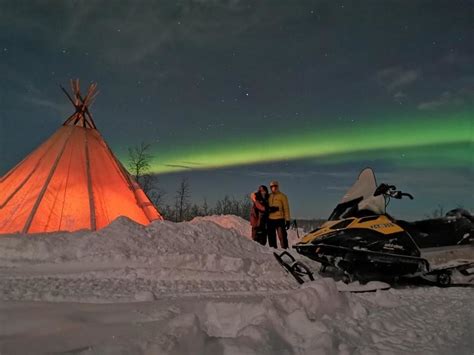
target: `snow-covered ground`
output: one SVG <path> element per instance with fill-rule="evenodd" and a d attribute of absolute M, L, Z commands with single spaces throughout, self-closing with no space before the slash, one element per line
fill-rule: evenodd
<path fill-rule="evenodd" d="M 474 354 L 474 289 L 467 287 L 440 288 L 434 287 L 409 287 L 371 293 L 356 293 L 339 292 L 340 285 L 328 278 L 320 278 L 313 282 L 300 286 L 282 270 L 272 255 L 273 250 L 251 241 L 249 223 L 235 216 L 215 216 L 196 219 L 187 223 L 155 222 L 144 228 L 122 217 L 101 231 L 34 235 L 0 236 L 0 354 L 31 354 L 48 353 L 81 354 L 389 354 L 413 353 L 434 354 Z M 296 241 L 296 233 L 291 230 L 290 241 Z M 305 260 L 311 267 L 318 268 L 317 263 Z"/>

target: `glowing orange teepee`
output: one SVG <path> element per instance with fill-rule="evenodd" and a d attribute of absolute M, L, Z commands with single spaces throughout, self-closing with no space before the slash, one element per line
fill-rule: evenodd
<path fill-rule="evenodd" d="M 114 155 L 98 131 L 88 108 L 96 96 L 96 83 L 90 86 L 85 97 L 81 96 L 78 79 L 71 82 L 73 98 L 62 88 L 74 106 L 76 110 L 53 135 L 4 176 L 0 180 L 0 233 L 32 233 L 62 231 L 72 231 L 82 229 L 97 230 L 107 225 L 118 216 L 126 216 L 139 223 L 146 224 L 162 217 L 143 191 Z"/>

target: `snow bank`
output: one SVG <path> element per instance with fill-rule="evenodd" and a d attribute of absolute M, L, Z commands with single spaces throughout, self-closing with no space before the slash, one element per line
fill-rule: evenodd
<path fill-rule="evenodd" d="M 320 353 L 332 350 L 334 340 L 328 329 L 318 320 L 324 315 L 330 315 L 347 307 L 347 299 L 337 291 L 334 281 L 329 279 L 323 279 L 309 284 L 291 293 L 284 294 L 271 298 L 266 298 L 257 303 L 239 302 L 221 302 L 211 301 L 206 304 L 202 313 L 198 313 L 198 318 L 206 334 L 212 337 L 221 338 L 221 345 L 227 350 L 239 353 L 277 353 L 286 348 L 298 352 L 302 351 L 307 352 L 316 350 Z M 240 348 L 241 344 L 245 344 L 244 349 Z"/>
<path fill-rule="evenodd" d="M 313 282 L 307 286 L 287 293 L 269 294 L 265 296 L 199 297 L 194 299 L 184 298 L 161 299 L 151 302 L 100 305 L 70 304 L 64 306 L 60 303 L 40 304 L 23 303 L 21 309 L 16 302 L 8 307 L 0 306 L 0 314 L 16 321 L 0 330 L 0 353 L 37 353 L 39 348 L 44 353 L 70 353 L 105 354 L 127 353 L 142 354 L 181 354 L 185 353 L 200 354 L 218 354 L 333 353 L 339 343 L 337 335 L 323 322 L 323 318 L 329 319 L 337 312 L 347 312 L 348 302 L 346 296 L 337 292 L 334 281 L 325 279 Z M 40 333 L 38 326 L 49 330 Z"/>
<path fill-rule="evenodd" d="M 197 217 L 192 221 L 209 221 L 217 224 L 227 229 L 233 229 L 239 234 L 251 239 L 251 227 L 249 222 L 240 217 L 232 215 L 212 215 L 214 216 Z M 288 232 L 288 237 L 289 245 L 291 246 L 299 241 L 298 234 L 299 232 L 299 238 L 303 237 L 305 233 L 302 229 L 298 229 L 298 232 L 294 229 L 290 229 Z"/>
<path fill-rule="evenodd" d="M 271 250 L 240 235 L 247 232 L 248 222 L 236 216 L 216 216 L 211 218 L 198 218 L 190 222 L 176 223 L 158 220 L 145 228 L 124 217 L 119 218 L 102 230 L 95 232 L 55 233 L 32 235 L 9 235 L 0 238 L 0 268 L 8 269 L 7 275 L 2 276 L 0 299 L 96 302 L 108 302 L 151 299 L 165 295 L 222 292 L 261 292 L 291 289 L 297 286 L 294 280 L 283 271 L 271 254 Z"/>
<path fill-rule="evenodd" d="M 414 288 L 380 291 L 370 294 L 349 294 L 337 290 L 360 290 L 354 285 L 340 285 L 329 279 L 321 278 L 301 286 L 283 271 L 272 255 L 273 250 L 251 241 L 248 222 L 234 216 L 213 216 L 182 223 L 156 221 L 145 228 L 125 218 L 119 218 L 106 228 L 97 232 L 58 233 L 38 235 L 12 235 L 0 237 L 0 353 L 11 354 L 61 353 L 114 354 L 120 353 L 147 354 L 211 353 L 216 354 L 336 354 L 422 353 L 441 354 L 450 352 L 458 354 L 471 353 L 473 347 L 470 324 L 474 318 L 473 288 Z M 305 260 L 316 269 L 318 264 Z"/>
<path fill-rule="evenodd" d="M 301 287 L 281 267 L 274 258 L 271 249 L 249 240 L 248 222 L 234 216 L 215 216 L 182 223 L 156 221 L 145 228 L 126 218 L 119 218 L 106 228 L 96 232 L 56 233 L 37 235 L 11 235 L 0 238 L 0 300 L 20 302 L 26 305 L 31 301 L 47 301 L 58 305 L 53 312 L 48 312 L 48 329 L 62 329 L 65 322 L 68 330 L 75 315 L 65 315 L 70 310 L 59 305 L 69 302 L 107 304 L 119 314 L 131 304 L 141 305 L 151 302 L 156 309 L 127 316 L 123 321 L 134 322 L 139 318 L 144 324 L 152 321 L 154 325 L 144 336 L 140 334 L 121 342 L 98 339 L 105 332 L 102 328 L 89 337 L 90 344 L 82 344 L 73 333 L 66 343 L 48 341 L 48 352 L 69 350 L 75 352 L 80 349 L 99 354 L 122 352 L 145 353 L 275 353 L 282 349 L 307 351 L 314 346 L 331 350 L 333 342 L 331 334 L 311 338 L 308 334 L 326 329 L 318 321 L 322 316 L 344 310 L 348 303 L 345 296 L 338 293 L 335 282 L 330 279 L 322 279 Z M 23 324 L 20 315 L 15 315 L 16 325 L 0 335 L 8 336 L 29 327 L 29 322 L 40 324 L 28 317 L 42 318 L 33 309 Z M 12 343 L 11 348 L 0 340 L 0 353 L 12 349 L 22 353 L 35 352 L 37 347 L 30 347 L 30 343 Z M 108 308 L 101 308 L 98 312 L 106 324 L 117 322 L 117 317 L 109 314 Z M 81 320 L 90 312 L 78 305 Z M 54 314 L 60 309 L 58 325 L 54 326 Z M 95 328 L 94 320 L 89 320 L 86 326 Z M 127 328 L 127 334 L 134 334 L 134 329 Z"/>
<path fill-rule="evenodd" d="M 251 227 L 249 222 L 242 218 L 234 215 L 213 215 L 211 216 L 197 217 L 193 219 L 193 222 L 197 222 L 206 221 L 212 222 L 226 229 L 232 229 L 236 231 L 240 235 L 244 236 L 249 239 L 251 238 Z"/>
<path fill-rule="evenodd" d="M 258 258 L 263 249 L 257 243 L 252 243 L 233 230 L 229 230 L 212 223 L 201 221 L 194 221 L 187 223 L 177 223 L 158 221 L 144 227 L 125 217 L 120 217 L 105 228 L 96 232 L 54 233 L 30 235 L 11 235 L 0 238 L 0 244 L 2 256 L 1 263 L 16 262 L 28 263 L 85 261 L 92 262 L 137 260 L 142 261 L 154 261 L 158 258 L 173 254 L 212 254 L 217 253 L 221 255 L 232 256 L 252 255 Z"/>

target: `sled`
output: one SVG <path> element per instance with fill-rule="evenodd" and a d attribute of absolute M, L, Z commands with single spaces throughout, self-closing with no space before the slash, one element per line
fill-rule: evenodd
<path fill-rule="evenodd" d="M 289 252 L 285 251 L 279 254 L 275 252 L 273 254 L 279 263 L 283 267 L 285 271 L 292 275 L 299 284 L 302 284 L 309 281 L 314 281 L 314 277 L 313 274 L 308 266 L 301 262 L 296 260 Z"/>

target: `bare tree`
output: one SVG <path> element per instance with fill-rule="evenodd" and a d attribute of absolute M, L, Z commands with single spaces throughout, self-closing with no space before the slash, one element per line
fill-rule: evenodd
<path fill-rule="evenodd" d="M 175 200 L 176 216 L 176 222 L 185 220 L 185 213 L 189 206 L 189 202 L 191 191 L 189 183 L 187 178 L 183 178 L 180 183 L 177 191 L 176 192 Z"/>
<path fill-rule="evenodd" d="M 203 203 L 202 210 L 202 214 L 205 216 L 209 215 L 210 213 L 211 215 L 211 212 L 208 205 L 207 198 L 204 198 Z"/>
<path fill-rule="evenodd" d="M 138 183 L 141 184 L 144 191 L 152 185 L 152 177 L 148 173 L 151 167 L 150 163 L 153 157 L 150 151 L 151 145 L 147 143 L 143 142 L 138 146 L 130 147 L 128 149 L 129 156 L 128 163 L 128 167 L 131 173 L 135 178 Z"/>
<path fill-rule="evenodd" d="M 230 197 L 227 195 L 223 198 L 217 201 L 214 207 L 210 207 L 205 197 L 201 205 L 191 202 L 191 191 L 189 183 L 187 179 L 183 178 L 180 183 L 177 189 L 173 206 L 163 203 L 163 206 L 160 210 L 165 219 L 172 220 L 179 222 L 192 219 L 197 216 L 220 215 L 234 215 L 239 216 L 249 221 L 252 203 L 248 196 L 244 196 L 241 200 L 238 200 L 234 197 Z"/>
<path fill-rule="evenodd" d="M 152 196 L 155 184 L 155 179 L 153 175 L 148 173 L 144 173 L 144 174 L 136 176 L 134 176 L 136 180 L 139 184 L 144 192 L 151 198 L 151 194 Z"/>
<path fill-rule="evenodd" d="M 252 206 L 252 203 L 250 199 L 247 195 L 245 195 L 240 202 L 240 217 L 245 218 L 243 219 L 249 220 Z"/>
<path fill-rule="evenodd" d="M 172 206 L 171 206 L 168 204 L 163 204 L 160 209 L 160 213 L 166 221 L 167 220 L 175 220 L 175 211 Z"/>
<path fill-rule="evenodd" d="M 148 192 L 143 188 L 146 193 L 155 206 L 159 206 L 160 207 L 164 204 L 165 200 L 166 192 L 165 190 L 157 186 L 158 185 L 155 178 L 154 178 L 155 182 L 152 186 Z"/>
<path fill-rule="evenodd" d="M 189 219 L 193 219 L 193 218 L 198 216 L 202 216 L 201 210 L 199 206 L 198 205 L 194 203 L 191 207 L 189 211 L 189 215 L 188 217 Z"/>
<path fill-rule="evenodd" d="M 213 214 L 222 215 L 230 214 L 234 215 L 239 216 L 245 219 L 249 219 L 252 203 L 249 198 L 245 196 L 240 200 L 238 200 L 234 197 L 229 197 L 227 194 L 224 198 L 217 201 L 214 209 L 210 210 L 207 214 L 203 206 L 203 211 L 204 215 Z"/>
<path fill-rule="evenodd" d="M 228 195 L 225 195 L 223 200 L 222 201 L 222 214 L 231 214 L 232 212 L 232 201 Z"/>

